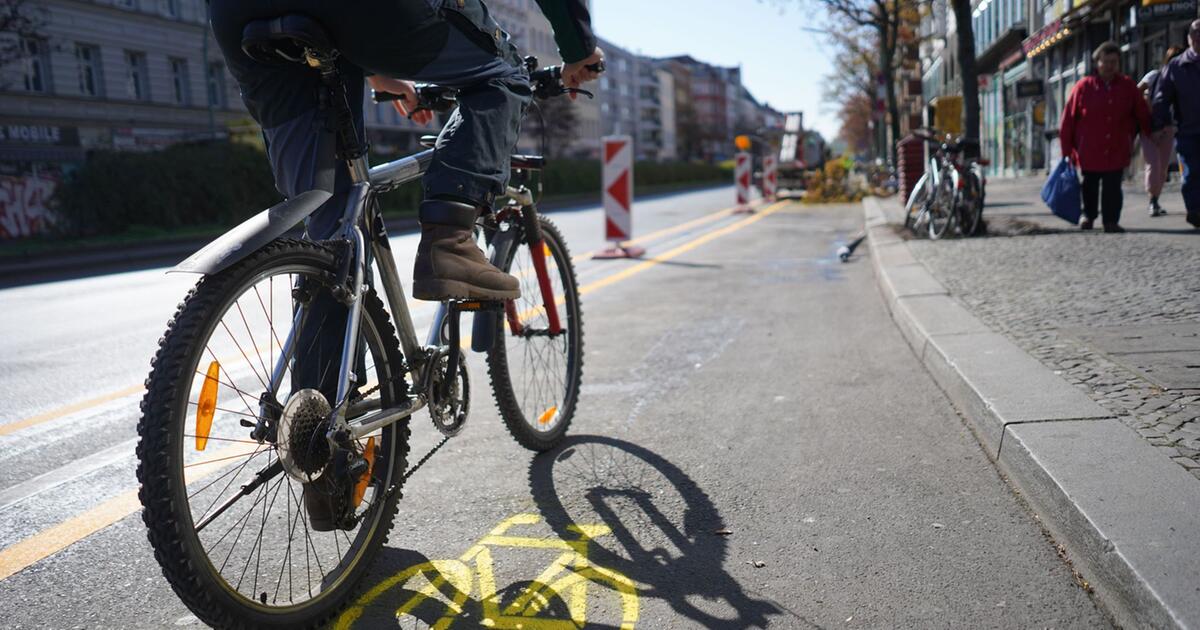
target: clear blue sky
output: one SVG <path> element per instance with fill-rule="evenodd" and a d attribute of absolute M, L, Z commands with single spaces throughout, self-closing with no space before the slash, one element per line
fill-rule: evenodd
<path fill-rule="evenodd" d="M 834 113 L 822 100 L 823 77 L 830 72 L 829 44 L 821 35 L 800 29 L 822 27 L 816 3 L 799 0 L 785 2 L 766 0 L 592 0 L 593 23 L 598 35 L 628 50 L 651 56 L 687 54 L 706 62 L 728 66 L 742 64 L 744 83 L 755 97 L 782 111 L 804 110 L 806 126 L 817 130 L 831 139 L 839 128 Z"/>

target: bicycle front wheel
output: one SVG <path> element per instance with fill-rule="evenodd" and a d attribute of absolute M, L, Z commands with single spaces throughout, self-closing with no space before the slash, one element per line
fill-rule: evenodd
<path fill-rule="evenodd" d="M 369 465 L 355 478 L 326 441 L 330 411 L 324 399 L 337 375 L 346 307 L 320 309 L 319 304 L 335 304 L 327 283 L 336 267 L 334 254 L 314 242 L 278 240 L 221 273 L 203 278 L 180 306 L 163 337 L 149 377 L 139 425 L 138 468 L 143 517 L 155 555 L 176 594 L 205 624 L 229 628 L 298 628 L 323 624 L 345 605 L 391 527 L 407 453 L 408 423 L 393 424 L 355 441 L 353 447 Z M 407 398 L 402 355 L 381 301 L 370 291 L 363 298 L 356 409 L 392 407 Z M 343 517 L 333 529 L 311 517 L 315 504 Z M 268 430 L 259 440 L 251 432 L 262 418 Z"/>
<path fill-rule="evenodd" d="M 521 297 L 506 305 L 506 316 L 496 318 L 496 340 L 488 354 L 489 373 L 496 402 L 507 428 L 518 443 L 532 450 L 543 451 L 553 447 L 563 438 L 573 417 L 578 399 L 583 363 L 583 338 L 580 301 L 574 268 L 563 235 L 552 222 L 542 216 L 540 220 L 543 239 L 542 252 L 534 252 L 524 238 L 511 251 L 503 269 L 521 281 Z M 544 255 L 548 281 L 560 325 L 559 332 L 552 331 L 533 258 L 534 253 Z"/>
<path fill-rule="evenodd" d="M 908 198 L 905 208 L 905 227 L 914 231 L 919 230 L 918 224 L 927 217 L 927 208 L 931 198 L 928 174 L 924 174 L 917 182 Z"/>

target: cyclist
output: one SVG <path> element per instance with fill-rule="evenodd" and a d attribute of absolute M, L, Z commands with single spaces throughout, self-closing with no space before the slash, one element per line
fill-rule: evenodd
<path fill-rule="evenodd" d="M 316 71 L 297 63 L 262 64 L 241 49 L 243 30 L 250 21 L 298 13 L 319 22 L 340 53 L 339 70 L 345 79 L 357 133 L 364 134 L 364 77 L 375 90 L 401 94 L 397 109 L 421 124 L 433 120 L 430 112 L 417 112 L 413 79 L 458 89 L 458 107 L 440 133 L 432 163 L 423 179 L 424 199 L 419 209 L 421 236 L 414 267 L 413 296 L 418 299 L 440 301 L 452 298 L 498 300 L 519 298 L 519 281 L 491 265 L 474 242 L 472 228 L 479 213 L 490 209 L 495 198 L 504 192 L 523 114 L 532 96 L 528 75 L 516 48 L 480 0 L 211 0 L 210 16 L 214 33 L 251 116 L 261 125 L 277 189 L 288 198 L 313 189 L 332 192 L 334 196 L 306 221 L 306 235 L 313 239 L 326 239 L 337 233 L 351 184 L 348 169 L 336 157 L 336 139 L 321 103 L 323 86 Z M 307 321 L 297 336 L 298 353 L 292 370 L 293 389 L 314 387 L 332 402 L 347 309 L 324 291 L 309 302 Z M 599 76 L 587 67 L 603 61 L 603 53 L 596 45 L 585 0 L 535 0 L 553 27 L 555 40 L 564 61 L 563 82 L 574 88 Z M 343 526 L 347 494 L 354 484 L 325 473 L 305 485 L 305 502 L 312 528 L 324 531 Z"/>
<path fill-rule="evenodd" d="M 374 89 L 403 95 L 396 108 L 422 123 L 433 119 L 429 112 L 414 113 L 415 97 L 412 79 L 459 89 L 458 107 L 439 136 L 436 154 L 423 182 L 425 198 L 419 209 L 422 232 L 414 269 L 413 296 L 418 299 L 439 301 L 450 298 L 511 299 L 519 296 L 518 281 L 489 264 L 471 237 L 476 215 L 503 194 L 509 173 L 509 157 L 517 142 L 520 122 L 532 94 L 521 57 L 481 0 L 341 0 L 211 0 L 211 18 L 215 35 L 251 115 L 262 126 L 278 190 L 287 197 L 318 188 L 336 195 L 313 215 L 306 228 L 310 239 L 328 238 L 336 230 L 350 183 L 348 171 L 335 159 L 334 137 L 319 105 L 320 81 L 316 73 L 300 64 L 267 65 L 254 61 L 241 50 L 242 30 L 249 21 L 293 13 L 304 14 L 322 24 L 342 55 L 341 70 L 346 79 L 359 133 L 363 132 L 363 76 L 367 74 Z M 598 77 L 588 66 L 604 60 L 590 28 L 590 17 L 585 0 L 536 0 L 554 29 L 555 40 L 565 63 L 562 77 L 569 88 Z"/>

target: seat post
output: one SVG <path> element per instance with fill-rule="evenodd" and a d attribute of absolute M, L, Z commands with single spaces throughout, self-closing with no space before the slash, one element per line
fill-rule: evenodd
<path fill-rule="evenodd" d="M 326 91 L 321 107 L 331 107 L 337 142 L 337 158 L 346 161 L 353 183 L 363 183 L 369 181 L 368 144 L 360 139 L 354 124 L 354 118 L 344 79 L 337 68 L 336 53 L 327 55 L 310 50 L 305 50 L 305 62 L 319 72 Z"/>

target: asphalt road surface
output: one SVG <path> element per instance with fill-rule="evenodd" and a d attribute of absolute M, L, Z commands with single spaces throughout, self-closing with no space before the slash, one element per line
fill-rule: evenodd
<path fill-rule="evenodd" d="M 729 214 L 730 188 L 659 197 L 638 203 L 634 224 L 649 252 L 645 261 L 580 261 L 586 345 L 582 396 L 567 444 L 536 458 L 505 433 L 490 397 L 479 355 L 470 357 L 476 397 L 469 426 L 409 480 L 391 538 L 338 627 L 452 627 L 828 628 L 1096 628 L 1111 625 L 973 438 L 908 349 L 886 314 L 864 250 L 849 264 L 838 263 L 833 251 L 863 223 L 860 207 L 775 204 L 752 216 Z M 0 290 L 0 628 L 153 628 L 201 625 L 169 588 L 152 554 L 137 510 L 134 453 L 141 384 L 165 322 L 194 279 L 157 269 Z M 604 247 L 598 208 L 553 213 L 576 255 Z M 464 594 L 457 611 L 427 586 L 440 573 Z M 415 454 L 436 442 L 425 413 L 413 421 Z M 401 270 L 410 270 L 416 235 L 393 238 Z M 418 305 L 413 312 L 419 332 L 427 329 L 433 309 Z M 582 567 L 594 567 L 589 580 L 569 579 Z"/>

